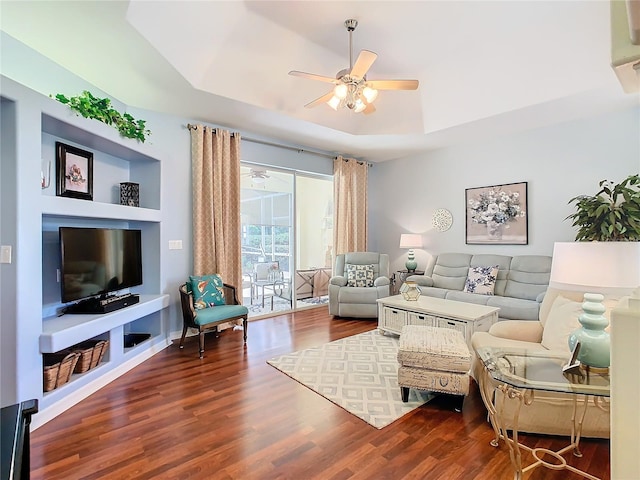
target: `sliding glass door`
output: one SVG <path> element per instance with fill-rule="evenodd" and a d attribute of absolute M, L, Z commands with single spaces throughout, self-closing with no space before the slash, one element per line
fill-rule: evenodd
<path fill-rule="evenodd" d="M 296 267 L 293 284 L 295 291 L 296 304 L 300 307 L 328 303 L 328 285 L 331 274 L 333 259 L 332 245 L 333 237 L 333 179 L 329 177 L 303 175 L 298 174 L 296 178 L 296 201 L 295 205 L 296 219 Z"/>
<path fill-rule="evenodd" d="M 279 312 L 321 304 L 326 301 L 328 280 L 330 276 L 332 231 L 332 203 L 333 187 L 331 177 L 316 177 L 292 171 L 243 164 L 241 171 L 241 209 L 243 284 L 242 288 L 243 302 L 250 310 L 250 317 L 270 315 L 275 311 Z"/>

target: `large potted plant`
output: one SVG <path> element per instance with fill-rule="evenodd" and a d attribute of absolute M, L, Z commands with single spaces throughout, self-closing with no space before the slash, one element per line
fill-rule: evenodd
<path fill-rule="evenodd" d="M 607 179 L 599 182 L 600 190 L 594 196 L 580 195 L 569 200 L 569 204 L 575 203 L 576 212 L 565 218 L 573 221 L 572 225 L 578 227 L 575 241 L 640 241 L 640 175 L 636 174 L 629 176 L 617 185 Z"/>

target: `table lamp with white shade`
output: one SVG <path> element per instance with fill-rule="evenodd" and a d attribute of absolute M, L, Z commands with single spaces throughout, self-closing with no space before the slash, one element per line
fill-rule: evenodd
<path fill-rule="evenodd" d="M 610 338 L 605 329 L 608 325 L 608 321 L 603 314 L 606 310 L 602 302 L 604 295 L 627 295 L 640 285 L 640 242 L 555 242 L 549 286 L 558 289 L 584 292 L 583 312 L 579 317 L 580 327 L 569 336 L 569 346 L 572 350 L 576 343 L 580 341 L 580 349 L 577 358 L 582 365 L 601 368 L 607 368 L 610 364 Z"/>
<path fill-rule="evenodd" d="M 408 272 L 414 272 L 417 267 L 417 263 L 415 260 L 413 248 L 422 248 L 422 236 L 418 234 L 401 234 L 400 245 L 400 249 L 409 249 L 407 260 L 405 266 Z"/>

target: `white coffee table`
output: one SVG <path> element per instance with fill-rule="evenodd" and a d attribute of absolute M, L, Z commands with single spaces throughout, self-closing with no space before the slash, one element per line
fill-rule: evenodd
<path fill-rule="evenodd" d="M 469 347 L 471 350 L 471 336 L 477 331 L 488 331 L 492 324 L 497 321 L 499 308 L 469 303 L 455 301 L 425 296 L 420 296 L 417 301 L 407 301 L 400 295 L 378 299 L 378 327 L 380 331 L 400 335 L 403 325 L 421 325 L 455 329 L 462 332 Z"/>

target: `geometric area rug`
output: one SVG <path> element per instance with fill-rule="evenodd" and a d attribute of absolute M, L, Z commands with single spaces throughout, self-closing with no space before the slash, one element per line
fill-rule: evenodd
<path fill-rule="evenodd" d="M 382 335 L 377 329 L 334 341 L 323 345 L 276 357 L 266 362 L 295 380 L 378 429 L 385 427 L 399 418 L 427 402 L 434 397 L 432 393 L 410 389 L 409 399 L 407 403 L 402 402 L 400 389 L 397 382 L 398 363 L 397 358 L 399 337 Z"/>

